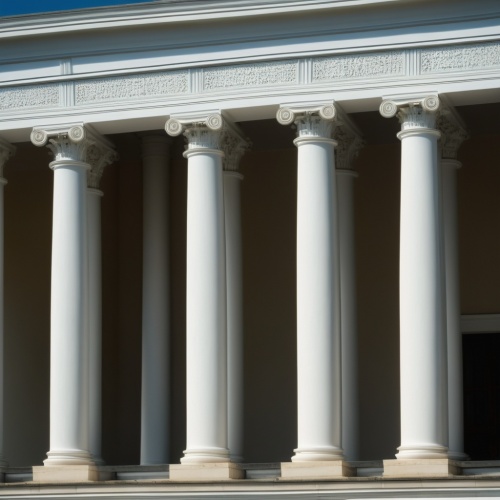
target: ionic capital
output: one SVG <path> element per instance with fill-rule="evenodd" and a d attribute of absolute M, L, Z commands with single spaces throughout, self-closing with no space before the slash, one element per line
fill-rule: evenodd
<path fill-rule="evenodd" d="M 441 133 L 441 155 L 442 159 L 456 159 L 458 151 L 463 141 L 469 138 L 469 136 L 462 121 L 453 109 L 449 107 L 445 107 L 440 114 L 437 121 L 437 127 Z"/>
<path fill-rule="evenodd" d="M 227 121 L 222 138 L 221 144 L 224 155 L 224 160 L 223 167 L 225 171 L 237 172 L 239 168 L 239 164 L 242 157 L 250 147 L 251 143 L 243 134 L 239 128 Z"/>
<path fill-rule="evenodd" d="M 225 122 L 221 114 L 217 112 L 204 115 L 194 115 L 179 117 L 172 117 L 166 122 L 165 129 L 168 135 L 173 136 L 184 134 L 187 139 L 187 151 L 197 149 L 208 149 L 217 150 L 221 149 L 221 139 L 223 130 L 225 126 Z"/>
<path fill-rule="evenodd" d="M 399 118 L 401 125 L 401 130 L 404 131 L 416 129 L 434 129 L 436 124 L 437 117 L 440 106 L 440 101 L 437 95 L 428 95 L 430 96 L 406 99 L 388 99 L 383 101 L 379 109 L 381 115 L 386 118 L 390 118 L 396 116 Z"/>
<path fill-rule="evenodd" d="M 337 145 L 335 155 L 335 165 L 337 170 L 351 170 L 353 167 L 353 162 L 365 144 L 365 142 L 362 138 L 361 133 L 356 126 L 343 111 L 339 107 L 338 112 L 338 124 L 334 131 L 333 135 Z"/>
<path fill-rule="evenodd" d="M 89 188 L 98 189 L 102 175 L 106 166 L 117 160 L 118 156 L 115 150 L 110 145 L 100 142 L 98 143 L 94 143 L 89 146 L 87 150 L 86 161 L 91 167 L 89 171 L 88 170 L 87 184 Z"/>
<path fill-rule="evenodd" d="M 86 162 L 86 155 L 88 147 L 93 143 L 92 137 L 90 137 L 86 127 L 82 124 L 72 124 L 72 125 L 53 127 L 35 127 L 31 133 L 31 141 L 34 145 L 39 147 L 46 146 L 52 151 L 55 161 L 69 160 L 82 162 Z"/>
<path fill-rule="evenodd" d="M 12 145 L 8 142 L 1 138 L 0 139 L 0 178 L 3 178 L 3 171 L 5 163 L 15 154 L 16 147 Z"/>
<path fill-rule="evenodd" d="M 323 103 L 319 105 L 303 105 L 281 106 L 277 113 L 277 121 L 283 125 L 290 125 L 293 123 L 296 125 L 298 138 L 316 138 L 331 139 L 332 131 L 334 123 L 337 117 L 337 110 L 333 102 L 329 103 Z"/>
<path fill-rule="evenodd" d="M 55 162 L 70 160 L 88 164 L 88 186 L 97 189 L 105 166 L 116 160 L 117 156 L 115 151 L 111 142 L 94 130 L 90 125 L 80 124 L 72 124 L 63 126 L 49 127 L 35 127 L 31 133 L 31 142 L 38 147 L 47 146 L 53 153 Z"/>

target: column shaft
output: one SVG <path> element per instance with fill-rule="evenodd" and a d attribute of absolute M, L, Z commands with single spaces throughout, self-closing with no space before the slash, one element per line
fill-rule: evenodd
<path fill-rule="evenodd" d="M 99 189 L 87 188 L 87 195 L 88 257 L 88 316 L 89 350 L 89 433 L 90 450 L 95 463 L 103 463 L 101 455 L 101 442 L 102 432 L 101 428 L 102 416 L 102 329 L 102 278 L 101 245 L 101 201 L 102 193 Z"/>
<path fill-rule="evenodd" d="M 169 463 L 169 395 L 170 365 L 169 361 L 170 327 L 169 262 L 169 198 L 168 194 L 169 180 L 168 163 L 169 159 L 168 138 L 163 136 L 143 136 L 142 140 L 143 156 L 143 286 L 142 319 L 142 389 L 141 412 L 141 464 L 162 464 Z"/>
<path fill-rule="evenodd" d="M 446 364 L 445 349 L 445 319 L 443 315 L 443 282 L 440 211 L 440 189 L 437 160 L 437 142 L 439 131 L 423 128 L 406 130 L 399 134 L 402 144 L 400 261 L 400 322 L 401 406 L 401 445 L 398 458 L 447 458 L 443 415 L 446 411 L 446 376 L 443 377 L 443 368 Z"/>
<path fill-rule="evenodd" d="M 324 137 L 304 137 L 299 136 L 295 141 L 298 151 L 297 245 L 297 343 L 298 397 L 298 447 L 291 461 L 318 461 L 342 459 L 341 438 L 341 390 L 339 320 L 339 307 L 337 265 L 338 254 L 336 185 L 334 173 L 334 140 Z"/>
<path fill-rule="evenodd" d="M 243 176 L 235 171 L 224 171 L 224 198 L 226 249 L 227 297 L 227 339 L 228 361 L 228 442 L 231 460 L 235 462 L 241 462 L 243 458 L 243 305 L 242 272 L 241 221 L 240 186 Z"/>
<path fill-rule="evenodd" d="M 448 385 L 449 451 L 450 458 L 458 460 L 466 460 L 467 456 L 464 452 L 463 427 L 463 379 L 462 356 L 462 337 L 460 325 L 460 297 L 459 274 L 458 231 L 457 206 L 457 171 L 461 164 L 458 160 L 451 159 L 441 159 L 442 175 L 444 236 L 446 288 L 446 312 L 448 363 Z"/>
<path fill-rule="evenodd" d="M 342 370 L 342 443 L 347 459 L 352 460 L 357 460 L 359 451 L 358 396 L 358 358 L 356 288 L 355 255 L 353 186 L 353 182 L 358 175 L 351 170 L 336 170 L 336 175 L 338 196 L 340 257 L 341 335 Z"/>
<path fill-rule="evenodd" d="M 4 385 L 5 381 L 4 368 L 4 187 L 7 183 L 6 179 L 0 176 L 0 466 L 8 466 L 7 460 L 4 457 Z"/>
<path fill-rule="evenodd" d="M 188 159 L 187 265 L 187 319 L 186 332 L 187 370 L 187 448 L 181 463 L 225 462 L 229 461 L 227 445 L 227 357 L 226 330 L 226 287 L 222 161 L 223 152 L 215 149 L 196 148 L 187 150 L 185 155 Z"/>
<path fill-rule="evenodd" d="M 8 160 L 15 152 L 16 148 L 6 141 L 0 138 L 0 467 L 7 466 L 8 463 L 4 455 L 4 387 L 5 380 L 4 369 L 4 187 L 8 181 L 3 177 L 3 169 L 5 164 Z"/>
<path fill-rule="evenodd" d="M 45 465 L 84 464 L 91 463 L 88 447 L 88 343 L 85 338 L 86 286 L 86 220 L 87 210 L 86 175 L 89 165 L 80 161 L 62 159 L 51 163 L 51 167 L 54 171 L 54 182 L 51 295 L 51 381 L 50 422 L 50 449 Z"/>

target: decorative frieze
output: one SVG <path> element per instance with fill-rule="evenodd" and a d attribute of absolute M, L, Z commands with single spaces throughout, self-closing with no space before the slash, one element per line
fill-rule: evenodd
<path fill-rule="evenodd" d="M 424 75 L 458 71 L 470 71 L 494 69 L 500 68 L 500 42 L 493 42 L 491 43 L 486 43 L 463 45 L 448 47 L 439 47 L 428 49 L 423 49 L 420 51 L 421 63 L 420 73 Z"/>
<path fill-rule="evenodd" d="M 0 88 L 0 110 L 12 110 L 28 108 L 47 108 L 58 107 L 60 104 L 60 97 L 59 84 L 43 85 L 36 85 Z"/>
<path fill-rule="evenodd" d="M 0 109 L 5 111 L 71 108 L 75 106 L 91 106 L 100 103 L 116 103 L 139 102 L 167 98 L 173 102 L 189 97 L 195 99 L 214 92 L 229 91 L 250 92 L 254 89 L 272 88 L 274 92 L 300 86 L 300 91 L 304 92 L 308 86 L 342 86 L 343 82 L 357 81 L 356 85 L 359 90 L 385 80 L 403 84 L 436 75 L 467 73 L 469 78 L 473 72 L 500 70 L 500 41 L 442 47 L 418 48 L 312 57 L 296 58 L 288 60 L 266 61 L 199 68 L 165 70 L 129 75 L 116 75 L 99 78 L 71 80 L 69 75 L 64 75 L 65 82 L 34 85 L 0 87 Z"/>
<path fill-rule="evenodd" d="M 203 91 L 211 91 L 235 88 L 240 88 L 259 87 L 281 85 L 291 85 L 298 84 L 298 61 L 278 61 L 274 62 L 269 62 L 217 67 L 205 69 L 203 71 Z"/>
<path fill-rule="evenodd" d="M 81 81 L 75 82 L 75 105 L 91 104 L 96 102 L 128 100 L 151 97 L 185 94 L 189 91 L 188 80 L 188 70 L 181 71 L 170 71 L 158 73 L 144 74 L 129 76 L 121 76 Z"/>
<path fill-rule="evenodd" d="M 324 57 L 313 59 L 312 70 L 312 83 L 333 82 L 340 80 L 348 80 L 362 78 L 385 77 L 404 76 L 406 72 L 405 57 L 405 51 L 394 51 L 369 54 L 357 54 L 337 56 Z"/>

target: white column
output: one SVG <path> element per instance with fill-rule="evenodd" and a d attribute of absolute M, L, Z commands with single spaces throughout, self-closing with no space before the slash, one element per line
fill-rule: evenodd
<path fill-rule="evenodd" d="M 183 132 L 189 141 L 184 155 L 188 160 L 187 254 L 187 311 L 186 332 L 187 378 L 186 396 L 187 400 L 187 448 L 181 461 L 183 465 L 229 462 L 227 435 L 227 350 L 226 327 L 226 276 L 222 163 L 224 155 L 220 148 L 220 143 L 223 121 L 221 115 L 215 114 L 194 120 L 186 126 L 178 120 L 170 119 L 165 128 L 170 135 L 178 135 Z"/>
<path fill-rule="evenodd" d="M 243 347 L 243 299 L 242 276 L 241 208 L 240 195 L 241 184 L 243 177 L 238 171 L 239 161 L 247 146 L 246 142 L 234 136 L 224 142 L 225 159 L 224 164 L 224 201 L 226 252 L 227 313 L 228 386 L 228 445 L 232 462 L 243 462 L 243 385 L 244 352 Z"/>
<path fill-rule="evenodd" d="M 437 149 L 437 140 L 441 136 L 435 125 L 439 101 L 437 97 L 432 96 L 403 102 L 384 101 L 380 108 L 381 114 L 386 117 L 398 115 L 403 126 L 398 136 L 401 141 L 401 217 L 400 240 L 400 340 L 401 402 L 401 443 L 397 459 L 426 459 L 447 458 L 447 433 L 445 417 L 447 409 L 446 367 L 446 320 L 443 313 L 444 284 L 441 216 L 440 209 L 440 190 Z"/>
<path fill-rule="evenodd" d="M 341 379 L 339 323 L 340 317 L 340 304 L 338 294 L 338 242 L 336 182 L 334 172 L 334 148 L 337 144 L 331 137 L 335 109 L 332 104 L 317 109 L 300 111 L 281 107 L 276 118 L 283 124 L 295 123 L 297 127 L 297 138 L 293 141 L 298 150 L 297 241 L 297 350 L 298 406 L 298 446 L 292 458 L 292 462 L 343 460 L 343 453 L 341 443 Z"/>
<path fill-rule="evenodd" d="M 142 313 L 142 388 L 141 411 L 141 464 L 169 464 L 169 395 L 170 365 L 169 361 L 170 327 L 169 260 L 169 146 L 170 138 L 163 135 L 144 135 L 142 139 L 143 177 L 143 290 Z"/>
<path fill-rule="evenodd" d="M 87 243 L 86 239 L 87 207 L 87 172 L 91 167 L 86 161 L 86 151 L 90 142 L 83 126 L 77 125 L 65 130 L 51 131 L 36 129 L 31 133 L 31 141 L 38 146 L 48 145 L 56 158 L 50 165 L 54 172 L 52 255 L 51 296 L 51 358 L 50 381 L 50 448 L 44 466 L 92 465 L 92 458 L 89 452 L 88 343 L 85 337 L 86 327 L 86 269 Z"/>
<path fill-rule="evenodd" d="M 358 343 L 357 320 L 356 276 L 355 267 L 355 236 L 354 203 L 353 195 L 354 181 L 358 175 L 352 168 L 353 161 L 364 144 L 359 133 L 350 122 L 347 116 L 342 116 L 341 121 L 342 125 L 336 127 L 334 136 L 338 143 L 335 154 L 337 190 L 338 197 L 339 251 L 340 298 L 342 377 L 342 445 L 347 460 L 359 460 L 359 412 L 358 389 Z"/>
<path fill-rule="evenodd" d="M 342 378 L 342 445 L 348 460 L 359 460 L 358 378 L 358 352 L 356 287 L 354 225 L 353 182 L 357 175 L 356 171 L 345 169 L 337 169 L 336 174 L 338 197 L 339 227 L 340 257 L 341 336 Z"/>
<path fill-rule="evenodd" d="M 454 117 L 451 111 L 442 114 L 439 120 L 439 127 L 441 131 L 441 164 L 443 203 L 443 217 L 446 283 L 446 309 L 448 364 L 448 394 L 449 458 L 456 460 L 467 460 L 468 456 L 464 451 L 463 420 L 463 376 L 462 353 L 462 336 L 460 324 L 459 250 L 458 231 L 457 172 L 462 163 L 456 159 L 459 147 L 467 137 L 467 133 Z"/>
<path fill-rule="evenodd" d="M 103 464 L 102 450 L 102 258 L 101 235 L 101 200 L 103 193 L 99 188 L 100 181 L 105 167 L 116 159 L 116 155 L 109 142 L 101 136 L 97 142 L 97 138 L 94 134 L 95 143 L 88 148 L 86 158 L 91 167 L 87 177 L 87 224 L 88 252 L 87 259 L 88 285 L 87 300 L 89 359 L 89 447 L 93 460 L 97 464 Z"/>
<path fill-rule="evenodd" d="M 4 187 L 8 182 L 3 176 L 3 172 L 4 166 L 7 161 L 15 152 L 15 147 L 0 138 L 0 467 L 4 467 L 8 465 L 7 461 L 4 454 L 4 400 L 3 396 L 4 392 L 4 301 Z"/>

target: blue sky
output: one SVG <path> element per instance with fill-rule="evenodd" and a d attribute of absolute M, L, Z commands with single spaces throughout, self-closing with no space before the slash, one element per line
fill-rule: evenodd
<path fill-rule="evenodd" d="M 94 7 L 138 3 L 143 3 L 150 0 L 0 0 L 0 16 L 7 16 L 25 14 L 30 14 L 44 12 L 50 12 L 75 9 L 90 7 Z"/>

